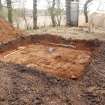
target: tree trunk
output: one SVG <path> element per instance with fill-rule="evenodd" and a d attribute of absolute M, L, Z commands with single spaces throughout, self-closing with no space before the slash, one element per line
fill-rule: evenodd
<path fill-rule="evenodd" d="M 66 25 L 69 26 L 70 26 L 70 4 L 71 0 L 66 0 Z"/>
<path fill-rule="evenodd" d="M 84 12 L 85 18 L 85 22 L 88 23 L 88 4 L 94 0 L 87 0 L 84 6 Z"/>
<path fill-rule="evenodd" d="M 55 15 L 54 11 L 55 7 L 55 0 L 52 1 L 51 14 L 52 26 L 55 27 L 56 26 Z"/>
<path fill-rule="evenodd" d="M 79 0 L 66 0 L 66 25 L 69 26 L 76 26 L 77 28 L 78 24 L 79 10 Z"/>
<path fill-rule="evenodd" d="M 33 29 L 37 29 L 38 28 L 37 25 L 37 0 L 33 0 Z"/>
<path fill-rule="evenodd" d="M 59 25 L 60 27 L 62 18 L 62 14 L 61 10 L 62 12 L 61 4 L 61 0 L 56 0 L 57 3 L 56 4 L 57 11 L 56 16 L 56 23 L 58 27 Z"/>
<path fill-rule="evenodd" d="M 2 4 L 1 0 L 0 1 L 0 12 L 2 9 Z"/>
<path fill-rule="evenodd" d="M 8 21 L 11 23 L 13 23 L 12 16 L 12 4 L 11 0 L 7 0 L 7 4 L 8 12 Z"/>
<path fill-rule="evenodd" d="M 23 18 L 25 22 L 26 27 L 27 31 L 29 29 L 27 21 L 25 14 L 25 8 L 23 8 Z"/>
<path fill-rule="evenodd" d="M 0 17 L 2 17 L 2 5 L 1 0 L 0 1 Z"/>

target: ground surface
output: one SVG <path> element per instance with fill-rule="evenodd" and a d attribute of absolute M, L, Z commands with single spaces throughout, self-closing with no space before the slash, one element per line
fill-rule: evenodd
<path fill-rule="evenodd" d="M 27 67 L 24 65 L 19 64 L 9 63 L 0 62 L 0 105 L 104 105 L 105 103 L 105 42 L 102 42 L 100 46 L 94 53 L 92 56 L 92 60 L 88 66 L 87 67 L 85 73 L 82 77 L 77 80 L 65 79 L 64 78 L 62 79 L 56 76 L 48 74 L 38 69 Z M 20 47 L 17 51 L 24 48 Z M 37 48 L 32 45 L 30 45 L 34 47 L 32 48 Z M 25 52 L 22 49 L 23 53 Z M 18 60 L 18 57 L 17 59 L 14 60 Z M 40 51 L 44 49 L 39 50 Z M 77 51 L 72 51 L 75 52 Z"/>
<path fill-rule="evenodd" d="M 17 64 L 22 64 L 27 66 L 28 67 L 33 67 L 46 72 L 52 74 L 50 75 L 55 75 L 64 78 L 76 78 L 80 77 L 83 73 L 86 67 L 90 61 L 90 60 L 92 53 L 88 47 L 87 50 L 82 48 L 80 49 L 72 48 L 60 47 L 56 46 L 56 47 L 50 45 L 32 44 L 30 45 L 20 47 L 16 50 L 8 52 L 8 54 L 0 57 L 2 57 L 1 60 L 7 62 L 9 62 Z M 77 46 L 72 46 L 75 47 Z"/>
<path fill-rule="evenodd" d="M 96 51 L 92 57 L 92 61 L 88 66 L 86 69 L 86 73 L 82 77 L 77 80 L 64 79 L 60 79 L 59 77 L 52 76 L 41 71 L 37 69 L 28 68 L 25 66 L 17 64 L 11 63 L 7 63 L 9 64 L 0 61 L 0 105 L 105 105 L 105 42 L 101 44 L 100 48 Z M 51 34 L 57 33 L 62 36 L 67 38 L 69 37 L 83 39 L 93 39 L 97 38 L 101 40 L 105 40 L 105 36 L 104 32 L 100 33 L 100 32 L 90 34 L 80 28 L 67 28 L 47 29 L 43 28 L 40 32 L 38 29 L 36 33 L 44 33 L 48 32 L 53 33 Z M 2 40 L 4 41 L 6 37 Z"/>
<path fill-rule="evenodd" d="M 0 105 L 104 105 L 105 103 L 105 76 L 104 78 L 105 70 L 105 50 L 101 50 L 105 48 L 105 43 L 103 44 L 102 44 L 99 50 L 95 53 L 93 57 L 94 59 L 87 68 L 87 72 L 88 71 L 83 77 L 78 80 L 65 80 L 60 79 L 39 71 L 40 70 L 35 69 L 27 68 L 26 67 L 21 65 L 7 64 L 0 62 Z"/>
<path fill-rule="evenodd" d="M 66 38 L 81 39 L 87 39 L 85 40 L 92 39 L 105 40 L 105 33 L 104 29 L 97 29 L 96 28 L 95 33 L 90 33 L 88 32 L 88 28 L 86 27 L 77 27 L 79 28 L 71 27 L 66 27 L 63 26 L 59 27 L 54 27 L 56 28 L 48 27 L 40 28 L 40 29 L 33 31 L 31 30 L 27 32 L 34 34 L 37 33 L 41 34 L 44 33 L 48 33 L 58 35 L 63 37 Z"/>

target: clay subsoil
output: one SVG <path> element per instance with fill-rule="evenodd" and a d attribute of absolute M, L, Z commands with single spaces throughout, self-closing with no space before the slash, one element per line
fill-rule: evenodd
<path fill-rule="evenodd" d="M 13 48 L 16 48 L 8 51 L 2 51 L 0 59 L 1 59 L 0 66 L 0 105 L 104 105 L 105 103 L 105 42 L 92 41 L 86 42 L 88 41 L 77 41 L 79 40 L 74 41 L 62 39 L 54 36 L 55 37 L 45 36 L 47 37 L 40 36 L 40 38 L 39 39 L 36 35 L 37 43 L 34 39 L 34 43 L 28 44 L 24 43 L 26 44 L 17 47 L 17 49 L 15 45 Z M 74 75 L 78 77 L 78 79 L 74 80 L 70 79 Z M 73 45 L 71 46 L 66 46 L 64 45 Z M 44 43 L 44 38 L 46 39 Z M 53 46 L 52 44 L 53 41 Z M 63 48 L 62 46 L 63 43 Z"/>

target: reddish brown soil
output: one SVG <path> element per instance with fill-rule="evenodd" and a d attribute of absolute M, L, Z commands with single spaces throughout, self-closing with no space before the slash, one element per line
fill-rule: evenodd
<path fill-rule="evenodd" d="M 22 65 L 18 65 L 9 63 L 9 64 L 2 62 L 0 62 L 0 105 L 105 105 L 105 41 L 98 50 L 94 52 L 93 56 L 92 57 L 92 61 L 88 66 L 86 69 L 86 71 L 87 71 L 83 77 L 78 80 L 67 80 L 57 78 L 50 75 L 45 75 L 47 74 L 43 72 L 36 69 L 28 68 Z"/>
<path fill-rule="evenodd" d="M 6 60 L 11 60 L 21 62 L 24 64 L 14 64 L 18 62 L 12 63 L 10 63 L 0 62 L 0 105 L 105 105 L 105 42 L 97 43 L 92 40 L 92 44 L 84 41 L 72 41 L 63 40 L 65 39 L 60 40 L 60 38 L 49 36 L 36 36 L 35 40 L 33 40 L 33 35 L 31 38 L 32 40 L 29 39 L 25 42 L 22 37 L 22 40 L 14 41 L 11 43 L 0 45 L 1 59 Z M 46 72 L 48 67 L 49 61 L 52 65 L 52 60 L 58 61 L 57 62 L 57 63 L 64 64 L 64 62 L 71 64 L 69 65 L 76 63 L 75 67 L 76 66 L 79 65 L 80 61 L 84 62 L 85 61 L 89 62 L 88 59 L 82 59 L 83 55 L 90 56 L 91 56 L 91 61 L 84 70 L 86 71 L 83 76 L 76 80 L 70 79 L 59 78 L 59 76 L 51 75 L 52 71 L 50 74 Z M 48 43 L 53 42 L 54 44 L 54 40 L 56 44 L 60 43 L 67 44 L 75 46 L 75 48 L 67 48 L 59 46 L 48 44 Z M 29 67 L 26 66 L 29 59 L 31 59 L 31 63 L 34 63 L 36 68 L 30 68 L 34 65 L 28 65 Z M 41 57 L 43 62 L 39 64 L 42 66 L 36 66 L 38 63 L 35 63 L 39 61 Z M 36 43 L 41 42 L 41 37 L 43 41 L 44 40 L 46 39 L 47 44 L 43 43 L 36 44 Z M 77 57 L 82 55 L 81 59 L 77 59 Z M 20 43 L 21 41 L 26 43 L 23 45 L 22 42 L 20 47 Z M 32 44 L 30 44 L 30 40 L 31 41 L 36 42 Z M 34 62 L 33 58 L 37 58 L 36 62 Z M 16 56 L 18 55 L 22 57 L 21 59 Z M 95 47 L 95 48 L 94 52 L 91 48 L 92 48 Z M 43 67 L 43 71 L 42 69 L 37 67 Z M 97 49 L 94 45 L 98 46 L 98 48 Z M 26 63 L 24 63 L 24 58 L 26 61 Z M 18 42 L 15 45 L 14 42 Z M 29 42 L 28 44 L 26 44 L 27 41 Z M 45 54 L 47 56 L 42 56 Z M 55 65 L 54 63 L 55 68 L 57 64 Z M 45 66 L 47 63 L 47 67 Z M 5 47 L 8 46 L 9 48 Z M 53 56 L 56 55 L 57 53 L 57 56 Z M 74 58 L 71 60 L 69 59 Z M 10 52 L 9 50 L 10 47 Z M 5 58 L 7 59 L 2 59 Z"/>
<path fill-rule="evenodd" d="M 86 66 L 90 61 L 91 53 L 93 53 L 89 50 L 77 50 L 72 48 L 58 47 L 58 46 L 56 47 L 47 45 L 35 44 L 31 44 L 26 46 L 18 47 L 18 49 L 10 52 L 7 54 L 3 56 L 2 61 L 15 63 L 16 64 L 20 64 L 27 65 L 27 67 L 33 67 L 46 72 L 52 74 L 50 75 L 55 75 L 59 77 L 66 78 L 76 78 L 80 77 L 83 73 Z"/>
<path fill-rule="evenodd" d="M 5 20 L 1 18 L 0 19 L 0 42 L 6 41 L 12 38 L 17 37 L 18 37 L 18 36 L 23 34 L 23 32 L 13 27 L 10 23 Z"/>

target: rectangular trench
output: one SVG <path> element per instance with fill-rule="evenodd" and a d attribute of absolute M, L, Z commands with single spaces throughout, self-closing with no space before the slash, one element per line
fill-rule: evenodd
<path fill-rule="evenodd" d="M 88 42 L 88 43 L 84 41 L 78 41 L 80 40 L 74 41 L 70 41 L 70 43 L 69 44 L 62 42 L 64 43 L 57 43 L 49 41 L 49 38 L 45 38 L 47 39 L 45 40 L 40 39 L 38 42 L 34 43 L 29 43 L 17 46 L 17 48 L 10 50 L 5 51 L 0 54 L 0 60 L 4 62 L 8 62 L 11 63 L 24 65 L 28 67 L 36 68 L 41 71 L 61 78 L 65 78 L 70 79 L 68 78 L 76 79 L 83 75 L 85 71 L 86 66 L 91 62 L 91 58 L 92 56 L 93 50 L 95 47 L 93 44 L 92 46 L 90 42 Z M 58 39 L 55 40 L 59 40 L 59 37 Z M 53 38 L 52 39 L 55 41 Z M 92 47 L 94 46 L 94 48 Z"/>

